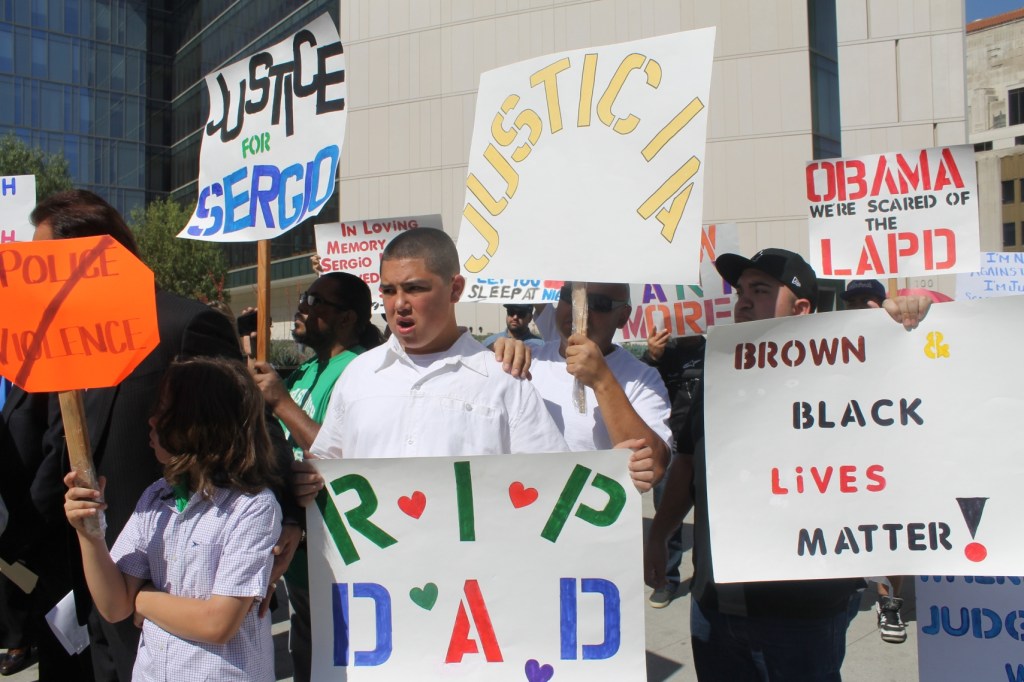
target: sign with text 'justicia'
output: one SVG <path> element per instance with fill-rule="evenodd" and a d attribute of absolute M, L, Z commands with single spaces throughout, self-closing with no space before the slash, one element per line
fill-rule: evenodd
<path fill-rule="evenodd" d="M 571 51 L 531 59 L 481 74 L 458 244 L 464 273 L 492 278 L 528 278 L 606 282 L 666 282 L 697 284 L 708 103 L 715 31 L 714 27 L 612 45 Z"/>
<path fill-rule="evenodd" d="M 307 511 L 314 680 L 485 680 L 526 682 L 611 680 L 646 681 L 644 637 L 640 498 L 627 473 L 628 451 L 478 457 L 315 461 L 327 485 Z"/>
<path fill-rule="evenodd" d="M 222 242 L 242 242 L 274 238 L 319 213 L 334 191 L 347 114 L 344 53 L 337 28 L 326 13 L 285 40 L 206 77 L 211 112 L 202 133 L 197 206 L 179 237 Z"/>
<path fill-rule="evenodd" d="M 1019 482 L 1024 476 L 1024 463 L 1017 445 L 1017 426 L 1024 411 L 1024 367 L 1005 360 L 1024 333 L 1024 298 L 1018 296 L 933 305 L 918 328 L 909 333 L 883 310 L 844 311 L 712 327 L 709 337 L 705 368 L 707 485 L 714 575 L 719 582 L 830 578 L 881 575 L 1014 575 L 1024 563 L 1024 548 L 1020 541 Z"/>

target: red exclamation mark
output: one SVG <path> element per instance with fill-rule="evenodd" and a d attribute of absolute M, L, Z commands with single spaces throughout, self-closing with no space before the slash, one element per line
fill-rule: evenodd
<path fill-rule="evenodd" d="M 980 522 L 984 507 L 988 497 L 974 497 L 972 498 L 956 498 L 973 541 Z M 982 543 L 972 542 L 965 546 L 964 551 L 966 557 L 973 562 L 982 562 L 987 556 L 987 549 Z"/>

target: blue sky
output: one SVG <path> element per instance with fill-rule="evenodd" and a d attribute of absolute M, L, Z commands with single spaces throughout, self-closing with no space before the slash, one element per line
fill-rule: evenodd
<path fill-rule="evenodd" d="M 980 18 L 985 18 L 1017 9 L 1024 8 L 1024 0 L 966 0 L 966 20 L 968 23 Z"/>

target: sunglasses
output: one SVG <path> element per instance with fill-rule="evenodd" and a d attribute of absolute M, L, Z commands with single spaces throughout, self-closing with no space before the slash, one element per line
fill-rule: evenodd
<path fill-rule="evenodd" d="M 302 305 L 304 304 L 311 307 L 321 304 L 333 307 L 339 310 L 348 310 L 348 308 L 340 304 L 329 301 L 316 294 L 305 291 L 300 294 L 299 299 L 299 304 Z"/>
<path fill-rule="evenodd" d="M 588 310 L 600 313 L 608 313 L 619 308 L 629 305 L 628 301 L 620 300 L 616 300 L 605 294 L 593 293 L 588 293 L 587 298 Z M 559 302 L 570 304 L 572 303 L 572 285 L 565 285 L 560 289 L 559 298 Z"/>

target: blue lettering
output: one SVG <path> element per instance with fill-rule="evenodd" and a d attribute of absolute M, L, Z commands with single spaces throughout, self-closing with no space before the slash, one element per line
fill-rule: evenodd
<path fill-rule="evenodd" d="M 233 186 L 247 177 L 249 168 L 243 167 L 225 177 L 224 187 L 225 195 L 225 218 L 224 233 L 228 234 L 252 226 L 254 218 L 252 213 L 246 212 L 241 218 L 236 219 L 237 209 L 248 203 L 250 194 L 248 191 L 242 191 L 237 194 L 233 193 Z"/>
<path fill-rule="evenodd" d="M 0 180 L 0 193 L 3 196 L 7 196 L 9 190 L 12 195 L 16 194 L 16 177 L 5 177 Z"/>
<path fill-rule="evenodd" d="M 302 220 L 306 212 L 307 195 L 301 189 L 302 185 L 303 169 L 301 164 L 295 163 L 282 170 L 280 180 L 281 197 L 278 205 L 279 225 L 282 230 L 289 229 Z M 295 211 L 290 215 L 286 214 L 289 201 L 287 197 L 288 178 L 293 178 L 299 182 L 300 190 L 290 197 L 290 202 Z"/>
<path fill-rule="evenodd" d="M 278 197 L 280 186 L 280 171 L 273 165 L 255 165 L 253 169 L 252 194 L 249 209 L 249 214 L 255 216 L 258 209 L 262 211 L 264 222 L 268 228 L 275 228 L 273 212 L 269 204 Z M 261 187 L 262 178 L 269 178 L 271 184 L 267 187 Z"/>
<path fill-rule="evenodd" d="M 338 165 L 340 151 L 337 145 L 329 145 L 319 151 L 313 161 L 307 164 L 306 193 L 309 197 L 308 202 L 308 212 L 316 212 L 319 208 L 333 193 Z M 327 175 L 328 181 L 324 190 L 323 196 L 317 198 L 316 193 L 320 185 L 320 171 L 325 160 L 330 160 L 330 170 Z"/>
<path fill-rule="evenodd" d="M 393 649 L 392 605 L 390 594 L 387 589 L 377 583 L 353 583 L 352 598 L 368 598 L 374 602 L 375 616 L 376 647 L 369 651 L 358 651 L 354 653 L 354 665 L 358 667 L 381 665 L 389 659 Z M 348 583 L 334 583 L 332 591 L 332 605 L 334 628 L 334 644 L 333 657 L 334 665 L 338 667 L 348 667 L 351 629 L 348 590 Z"/>
<path fill-rule="evenodd" d="M 215 205 L 211 208 L 206 205 L 211 195 L 219 197 L 223 196 L 223 190 L 220 183 L 215 183 L 210 186 L 204 188 L 200 194 L 196 210 L 196 217 L 200 219 L 212 218 L 213 224 L 204 231 L 199 225 L 189 225 L 187 231 L 189 235 L 207 237 L 217 233 L 221 229 L 223 221 L 223 210 L 221 206 Z"/>

